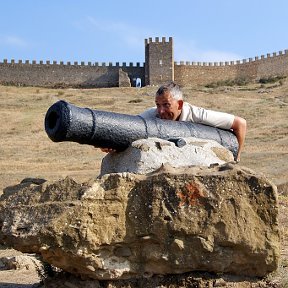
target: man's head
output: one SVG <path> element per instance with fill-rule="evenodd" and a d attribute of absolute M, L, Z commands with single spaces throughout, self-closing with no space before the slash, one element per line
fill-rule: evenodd
<path fill-rule="evenodd" d="M 183 104 L 183 95 L 181 91 L 179 86 L 173 82 L 170 83 L 162 86 L 161 86 L 156 93 L 155 101 L 157 108 L 157 112 L 158 116 L 162 119 L 171 120 L 178 120 L 180 116 L 182 110 Z"/>

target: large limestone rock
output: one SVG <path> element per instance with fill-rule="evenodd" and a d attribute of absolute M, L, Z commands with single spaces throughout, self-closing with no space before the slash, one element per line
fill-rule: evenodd
<path fill-rule="evenodd" d="M 123 152 L 111 153 L 108 154 L 103 158 L 101 168 L 101 175 L 118 172 L 129 172 L 139 174 L 146 174 L 154 171 L 167 164 L 175 168 L 193 166 L 209 166 L 215 164 L 223 164 L 234 160 L 232 152 L 221 145 L 216 141 L 191 137 L 184 138 L 174 139 L 170 141 L 157 138 L 140 139 L 135 141 Z"/>
<path fill-rule="evenodd" d="M 40 253 L 45 261 L 74 274 L 95 279 L 121 279 L 150 276 L 154 274 L 182 273 L 190 271 L 205 271 L 254 276 L 264 276 L 277 268 L 279 256 L 278 206 L 275 186 L 264 177 L 238 165 L 224 164 L 213 168 L 197 167 L 172 169 L 164 166 L 162 170 L 148 175 L 137 175 L 129 173 L 121 173 L 109 174 L 85 184 L 79 184 L 69 178 L 52 183 L 25 182 L 15 186 L 6 188 L 0 202 L 0 240 L 21 251 Z"/>

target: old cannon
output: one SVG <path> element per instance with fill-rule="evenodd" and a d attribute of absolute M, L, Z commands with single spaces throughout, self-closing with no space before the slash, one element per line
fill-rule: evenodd
<path fill-rule="evenodd" d="M 214 140 L 232 152 L 235 159 L 238 149 L 238 143 L 235 135 L 229 130 L 225 130 L 200 124 L 189 122 L 154 119 L 145 119 L 140 116 L 130 115 L 78 107 L 61 100 L 52 105 L 48 110 L 45 117 L 45 130 L 51 140 L 55 142 L 70 141 L 76 142 L 82 144 L 88 144 L 97 147 L 108 148 L 112 148 L 119 151 L 123 151 L 135 140 L 153 137 L 174 141 L 176 139 L 187 137 L 193 137 Z"/>

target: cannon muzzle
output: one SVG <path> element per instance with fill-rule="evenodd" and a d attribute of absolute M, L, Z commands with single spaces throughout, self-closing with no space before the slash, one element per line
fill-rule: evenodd
<path fill-rule="evenodd" d="M 232 152 L 235 159 L 238 151 L 238 144 L 236 136 L 229 130 L 225 130 L 197 123 L 157 119 L 145 119 L 140 116 L 130 115 L 78 107 L 61 100 L 52 105 L 48 110 L 45 117 L 45 130 L 51 140 L 55 142 L 70 141 L 82 144 L 87 144 L 102 148 L 112 148 L 119 151 L 123 151 L 135 140 L 155 137 L 168 140 L 177 138 L 192 137 L 214 140 Z"/>

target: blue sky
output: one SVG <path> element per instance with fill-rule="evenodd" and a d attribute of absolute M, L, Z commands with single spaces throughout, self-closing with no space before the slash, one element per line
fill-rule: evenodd
<path fill-rule="evenodd" d="M 239 1 L 227 0 L 180 0 L 176 1 L 166 0 L 121 1 L 117 0 L 16 0 L 0 0 L 1 7 L 0 28 L 0 62 L 4 59 L 56 61 L 114 62 L 144 62 L 144 39 L 151 37 L 174 37 L 174 55 L 175 61 L 204 61 L 208 62 L 240 60 L 288 49 L 288 0 L 282 0 L 269 1 L 263 0 L 243 0 Z"/>

